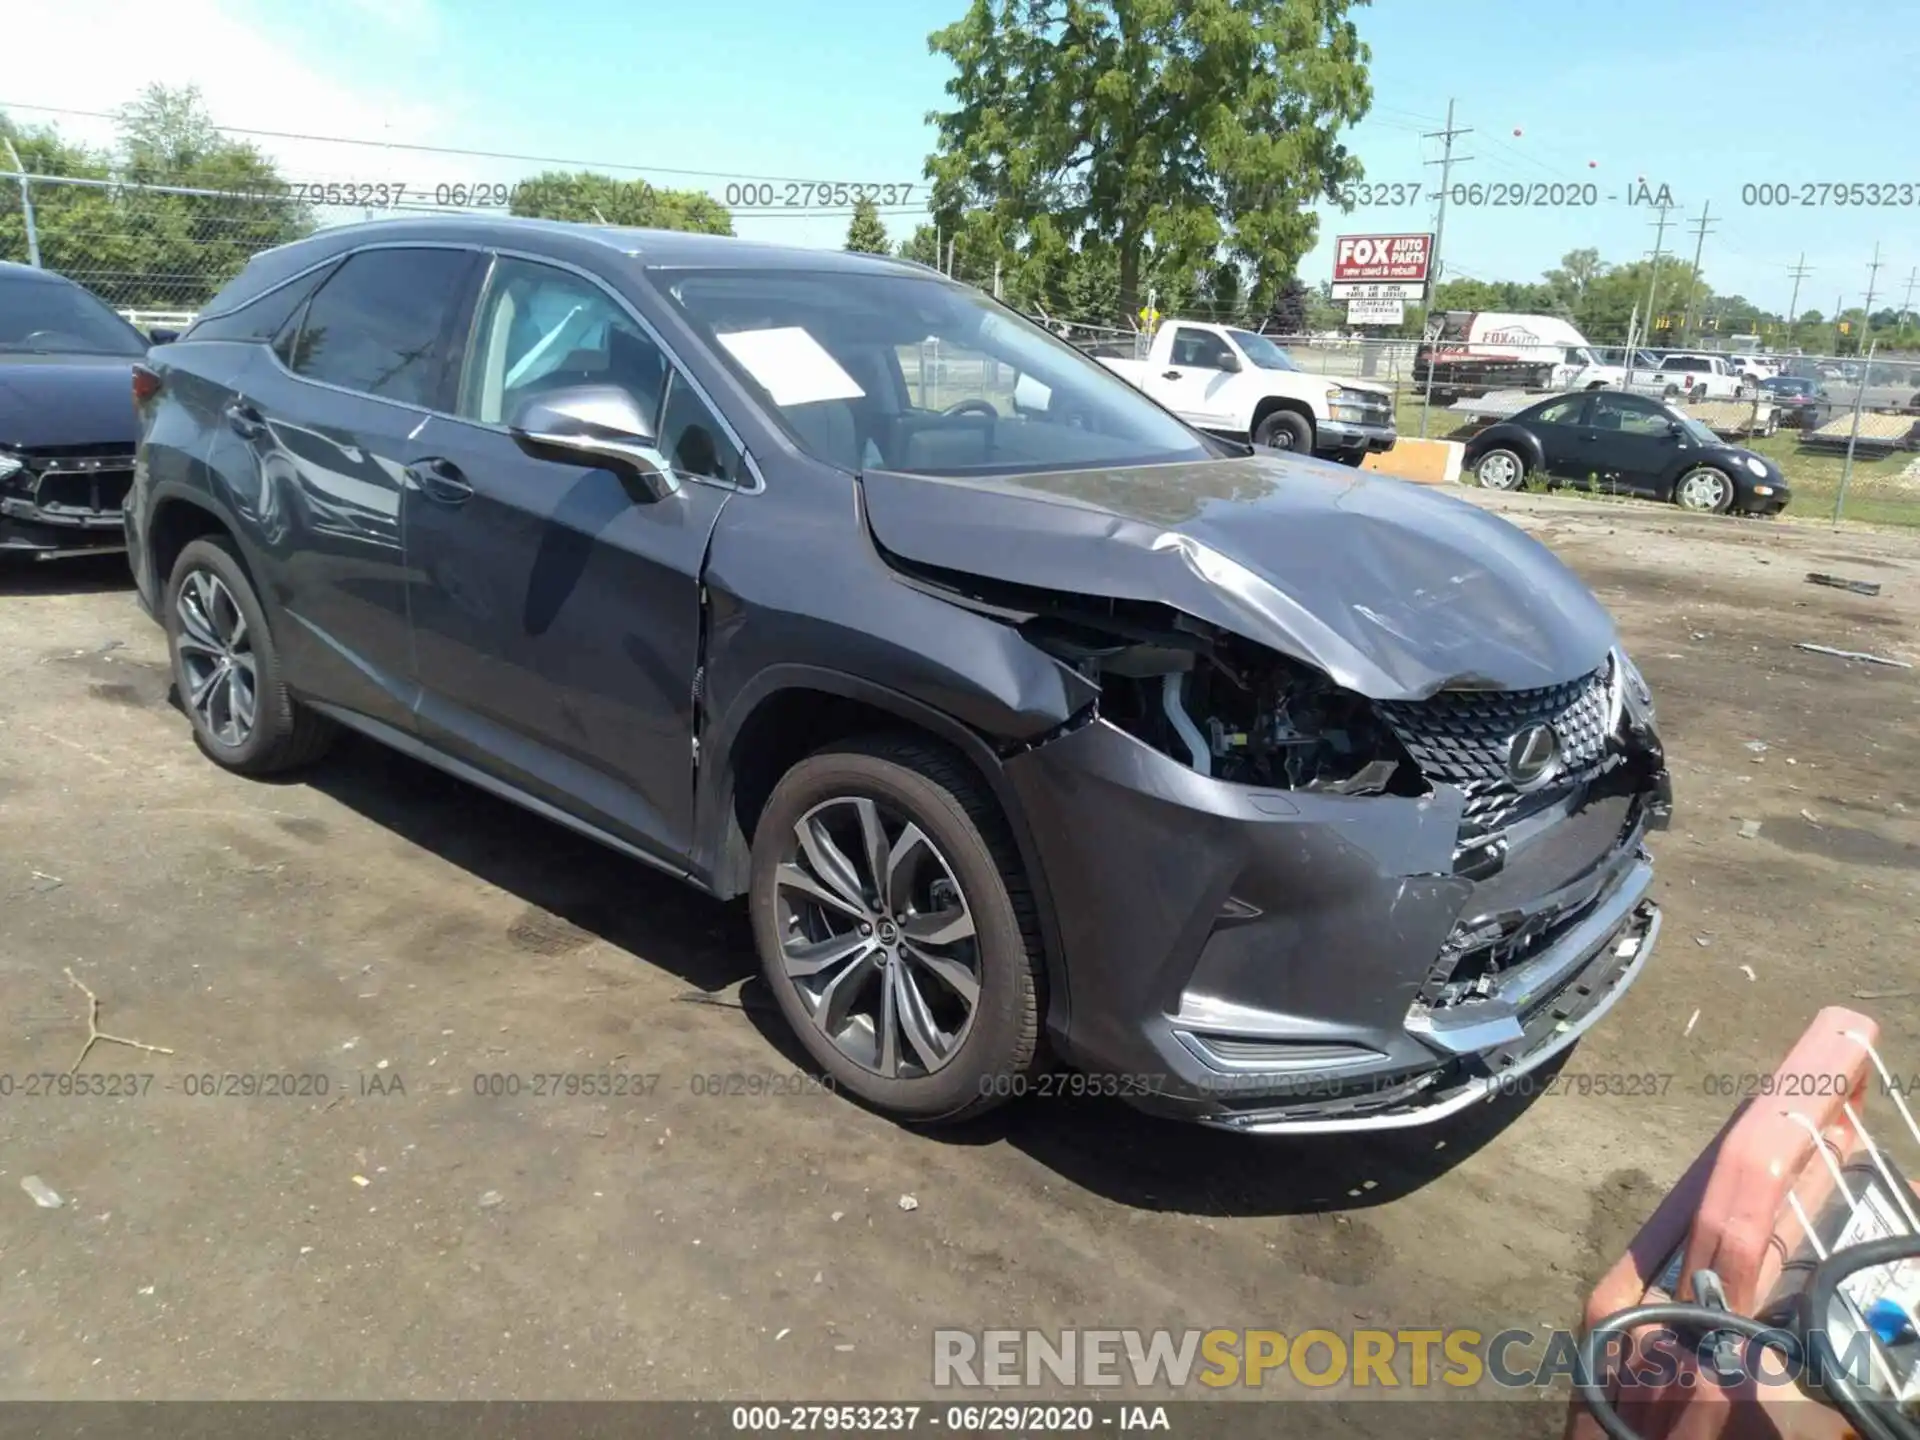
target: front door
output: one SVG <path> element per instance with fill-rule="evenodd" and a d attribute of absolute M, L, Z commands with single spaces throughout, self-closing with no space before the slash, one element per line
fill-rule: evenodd
<path fill-rule="evenodd" d="M 1167 366 L 1153 373 L 1153 394 L 1168 408 L 1190 424 L 1206 428 L 1220 428 L 1234 423 L 1223 395 L 1233 375 L 1225 368 L 1232 358 L 1226 343 L 1217 335 L 1188 326 L 1175 326 Z"/>
<path fill-rule="evenodd" d="M 1672 417 L 1651 400 L 1629 394 L 1597 393 L 1582 440 L 1590 451 L 1596 489 L 1655 496 L 1659 491 L 1679 452 L 1679 442 L 1672 430 Z"/>
<path fill-rule="evenodd" d="M 1575 483 L 1584 482 L 1587 474 L 1587 457 L 1583 452 L 1581 423 L 1588 404 L 1588 395 L 1581 393 L 1564 397 L 1540 410 L 1527 426 L 1541 443 L 1545 471 L 1554 478 Z"/>
<path fill-rule="evenodd" d="M 556 266 L 500 257 L 481 297 L 455 418 L 435 417 L 419 437 L 425 459 L 413 465 L 403 500 L 421 733 L 427 740 L 668 861 L 691 851 L 695 674 L 699 661 L 702 565 L 713 526 L 742 476 L 743 460 L 719 424 L 619 299 L 591 278 Z M 659 500 L 616 472 L 528 457 L 511 438 L 506 426 L 529 399 L 580 384 L 620 384 L 656 422 L 662 461 L 679 474 L 678 491 Z"/>

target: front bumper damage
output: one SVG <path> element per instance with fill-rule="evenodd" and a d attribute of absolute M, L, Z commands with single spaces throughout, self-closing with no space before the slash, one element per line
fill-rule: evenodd
<path fill-rule="evenodd" d="M 1393 449 L 1397 440 L 1397 430 L 1391 422 L 1365 423 L 1326 420 L 1316 423 L 1315 454 L 1335 454 L 1359 451 L 1370 453 L 1383 453 Z"/>
<path fill-rule="evenodd" d="M 1437 784 L 1425 796 L 1347 795 L 1249 787 L 1206 777 L 1097 717 L 1005 765 L 1032 827 L 1059 919 L 1070 994 L 1054 1042 L 1068 1062 L 1118 1078 L 1117 1090 L 1147 1110 L 1248 1133 L 1312 1133 L 1423 1125 L 1463 1109 L 1553 1059 L 1603 1016 L 1641 972 L 1659 935 L 1644 836 L 1666 824 L 1672 793 L 1652 732 L 1596 779 L 1493 836 L 1475 833 L 1461 789 Z"/>
<path fill-rule="evenodd" d="M 129 445 L 123 455 L 116 446 L 85 453 L 27 453 L 20 456 L 21 467 L 0 481 L 0 554 L 45 559 L 112 552 L 126 548 L 122 509 L 132 482 L 133 459 Z"/>

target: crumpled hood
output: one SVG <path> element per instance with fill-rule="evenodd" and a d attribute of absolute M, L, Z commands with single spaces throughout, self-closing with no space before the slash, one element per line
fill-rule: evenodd
<path fill-rule="evenodd" d="M 131 392 L 131 358 L 102 356 L 0 355 L 0 445 L 24 448 L 90 444 L 131 444 L 138 439 L 138 425 Z"/>
<path fill-rule="evenodd" d="M 1447 687 L 1525 689 L 1566 682 L 1599 668 L 1615 638 L 1612 620 L 1587 587 L 1543 545 L 1485 510 L 1431 489 L 1308 460 L 1257 455 L 1251 458 L 983 479 L 950 479 L 870 471 L 862 477 L 868 522 L 880 547 L 908 561 L 986 578 L 1092 596 L 1159 602 L 1319 667 L 1348 689 L 1381 700 L 1421 699 Z"/>

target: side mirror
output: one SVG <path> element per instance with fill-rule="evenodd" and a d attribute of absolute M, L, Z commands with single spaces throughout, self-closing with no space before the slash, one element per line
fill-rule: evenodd
<path fill-rule="evenodd" d="M 146 333 L 151 345 L 166 345 L 178 340 L 182 332 L 177 329 L 156 327 L 149 329 Z"/>
<path fill-rule="evenodd" d="M 1219 360 L 1216 368 L 1226 373 L 1237 373 L 1241 371 L 1242 367 L 1239 357 L 1231 352 L 1225 352 L 1219 356 Z"/>
<path fill-rule="evenodd" d="M 592 384 L 563 388 L 530 398 L 517 409 L 507 428 L 521 451 L 535 458 L 566 464 L 608 469 L 639 482 L 653 499 L 662 499 L 679 489 L 667 459 L 658 451 L 652 422 L 629 392 L 620 386 Z"/>
<path fill-rule="evenodd" d="M 1670 438 L 1678 439 L 1683 437 L 1686 433 L 1685 429 L 1678 421 L 1669 421 L 1667 429 Z"/>

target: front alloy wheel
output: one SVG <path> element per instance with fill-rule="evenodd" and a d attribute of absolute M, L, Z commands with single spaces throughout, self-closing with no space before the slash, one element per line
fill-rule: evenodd
<path fill-rule="evenodd" d="M 1683 508 L 1704 513 L 1718 513 L 1728 508 L 1732 498 L 1732 485 L 1728 477 L 1717 469 L 1703 466 L 1690 471 L 1676 483 L 1675 500 Z"/>
<path fill-rule="evenodd" d="M 978 939 L 972 912 L 947 858 L 919 826 L 869 797 L 843 795 L 813 806 L 793 826 L 775 879 L 783 969 L 814 1026 L 848 1061 L 889 1080 L 932 1075 L 952 1060 L 969 1033 L 981 992 Z"/>
<path fill-rule="evenodd" d="M 258 671 L 245 615 L 221 578 L 208 569 L 194 569 L 185 577 L 178 594 L 179 632 L 177 642 L 185 702 L 212 737 L 227 747 L 241 747 L 252 734 L 257 713 L 259 688 Z"/>
<path fill-rule="evenodd" d="M 1041 1060 L 1040 1022 L 1045 1010 L 1045 968 L 1036 907 L 1008 822 L 984 776 L 958 753 L 926 737 L 903 733 L 850 737 L 797 762 L 776 783 L 755 825 L 748 883 L 750 916 L 766 983 L 803 1048 L 840 1089 L 899 1119 L 917 1122 L 955 1121 L 1009 1099 Z"/>

